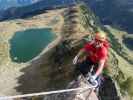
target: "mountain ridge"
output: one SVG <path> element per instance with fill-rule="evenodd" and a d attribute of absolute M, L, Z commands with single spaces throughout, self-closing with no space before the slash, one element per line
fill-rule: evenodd
<path fill-rule="evenodd" d="M 43 0 L 39 1 L 36 3 L 29 5 L 21 7 L 13 7 L 9 8 L 6 10 L 0 12 L 1 13 L 0 16 L 0 21 L 3 21 L 9 19 L 20 18 L 24 18 L 30 16 L 28 15 L 32 16 L 30 15 L 35 15 L 45 12 L 45 10 L 54 9 L 62 8 L 67 6 L 71 6 L 75 4 L 75 1 L 71 2 L 71 0 L 67 0 L 69 1 L 65 0 L 66 1 L 62 2 L 59 0 L 54 1 L 52 0 L 47 1 L 47 2 Z M 60 1 L 60 3 L 58 2 L 56 1 Z"/>
<path fill-rule="evenodd" d="M 5 10 L 9 8 L 13 7 L 17 6 L 16 7 L 28 5 L 33 4 L 31 3 L 35 3 L 40 0 L 0 0 L 0 10 Z"/>
<path fill-rule="evenodd" d="M 117 26 L 121 28 L 121 30 L 127 31 L 130 35 L 131 34 L 133 33 L 132 25 L 133 27 L 133 22 L 132 17 L 133 19 L 133 12 L 132 14 L 133 8 L 133 1 L 131 0 L 113 0 L 109 1 L 107 0 L 103 0 L 100 2 L 99 2 L 95 0 L 84 0 L 84 3 L 85 1 L 87 5 L 90 6 L 91 10 L 93 10 L 94 13 L 98 16 L 99 16 L 101 22 L 106 25 L 112 25 Z"/>

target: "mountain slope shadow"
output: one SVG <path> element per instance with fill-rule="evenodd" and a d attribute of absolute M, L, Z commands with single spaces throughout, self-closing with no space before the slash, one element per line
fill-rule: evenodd
<path fill-rule="evenodd" d="M 19 92 L 23 94 L 27 93 L 31 93 L 48 91 L 52 90 L 63 89 L 73 80 L 72 75 L 72 70 L 71 72 L 67 65 L 63 66 L 59 66 L 53 63 L 52 60 L 53 59 L 52 57 L 49 61 L 46 57 L 48 55 L 42 56 L 38 60 L 32 61 L 31 65 L 28 66 L 22 69 L 21 72 L 25 73 L 22 76 L 18 77 L 18 84 L 20 85 L 14 88 Z"/>

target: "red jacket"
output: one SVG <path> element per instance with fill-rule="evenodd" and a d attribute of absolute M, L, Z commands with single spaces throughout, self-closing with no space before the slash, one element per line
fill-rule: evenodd
<path fill-rule="evenodd" d="M 95 48 L 94 43 L 92 42 L 86 44 L 83 48 L 88 54 L 87 59 L 92 61 L 92 62 L 96 63 L 101 60 L 107 60 L 108 52 L 109 45 L 108 41 L 105 41 L 103 44 L 103 46 L 99 48 Z"/>

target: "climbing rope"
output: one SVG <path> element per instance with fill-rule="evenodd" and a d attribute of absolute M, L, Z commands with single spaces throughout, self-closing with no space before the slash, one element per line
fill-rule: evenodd
<path fill-rule="evenodd" d="M 27 94 L 12 96 L 2 96 L 1 95 L 0 100 L 6 100 L 19 98 L 28 97 L 38 96 L 47 95 L 61 93 L 70 92 L 74 91 L 85 90 L 92 89 L 97 87 L 97 84 L 93 85 L 95 86 L 89 86 L 91 87 L 87 86 L 82 88 L 78 88 L 66 89 L 53 91 L 43 92 L 37 93 Z"/>

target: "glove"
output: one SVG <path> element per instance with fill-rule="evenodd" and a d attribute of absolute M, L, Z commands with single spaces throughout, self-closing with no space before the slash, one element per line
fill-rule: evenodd
<path fill-rule="evenodd" d="M 90 76 L 89 80 L 90 82 L 94 82 L 96 78 L 94 77 L 96 76 Z"/>
<path fill-rule="evenodd" d="M 93 75 L 89 77 L 89 82 L 93 85 L 95 85 L 97 81 L 96 80 L 97 76 L 95 75 Z"/>
<path fill-rule="evenodd" d="M 77 64 L 78 60 L 78 56 L 75 56 L 74 60 L 73 58 L 73 63 L 74 65 Z"/>

